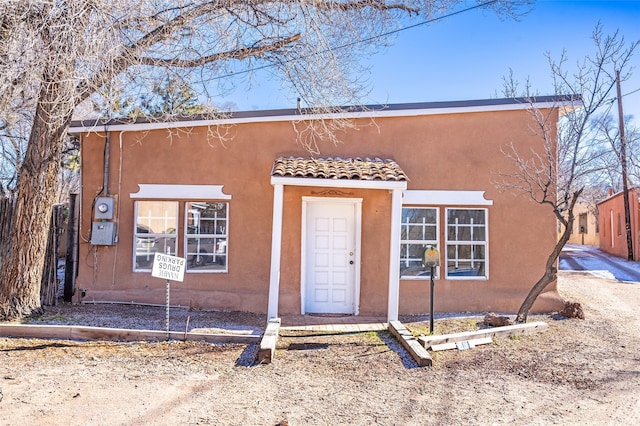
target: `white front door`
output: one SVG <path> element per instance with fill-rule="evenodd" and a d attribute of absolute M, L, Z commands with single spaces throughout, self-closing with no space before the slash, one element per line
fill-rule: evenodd
<path fill-rule="evenodd" d="M 304 308 L 303 313 L 334 313 L 357 314 L 359 267 L 359 236 L 361 208 L 361 200 L 320 198 L 305 197 L 304 206 L 302 279 L 303 283 L 302 291 Z"/>

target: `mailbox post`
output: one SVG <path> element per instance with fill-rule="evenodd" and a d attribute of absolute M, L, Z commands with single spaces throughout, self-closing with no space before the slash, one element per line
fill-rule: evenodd
<path fill-rule="evenodd" d="M 423 255 L 423 265 L 430 268 L 430 335 L 432 335 L 434 330 L 434 280 L 435 268 L 440 265 L 440 257 L 438 249 L 434 246 L 430 245 L 425 248 Z"/>

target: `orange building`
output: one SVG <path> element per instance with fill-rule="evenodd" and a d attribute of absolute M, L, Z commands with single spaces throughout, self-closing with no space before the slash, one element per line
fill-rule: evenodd
<path fill-rule="evenodd" d="M 600 249 L 617 257 L 628 258 L 628 250 L 625 221 L 624 197 L 622 192 L 610 195 L 610 196 L 598 204 L 599 228 L 600 232 L 599 245 Z M 636 260 L 640 259 L 640 248 L 638 248 L 640 228 L 640 210 L 639 199 L 640 193 L 638 188 L 629 188 L 630 217 L 633 254 L 633 259 Z"/>
<path fill-rule="evenodd" d="M 494 185 L 495 172 L 513 171 L 515 166 L 500 150 L 511 143 L 523 152 L 542 149 L 542 142 L 531 133 L 530 103 L 515 99 L 486 100 L 392 105 L 352 110 L 316 119 L 352 119 L 359 127 L 338 134 L 342 143 L 320 145 L 321 157 L 312 156 L 298 143 L 295 125 L 302 118 L 298 110 L 239 112 L 220 120 L 73 122 L 70 131 L 81 138 L 82 190 L 80 265 L 76 286 L 84 289 L 84 300 L 156 303 L 165 302 L 165 280 L 151 276 L 154 253 L 172 254 L 186 260 L 185 279 L 171 286 L 171 303 L 194 307 L 266 313 L 269 318 L 288 314 L 331 313 L 396 316 L 429 311 L 430 267 L 422 264 L 426 246 L 438 248 L 440 265 L 435 268 L 435 311 L 516 312 L 528 291 L 543 273 L 546 258 L 557 240 L 555 219 L 548 209 L 525 198 L 498 191 Z M 553 311 L 563 306 L 554 282 L 537 301 L 533 311 Z M 556 122 L 559 114 L 558 98 L 537 98 L 535 107 L 545 109 Z M 228 136 L 222 144 L 217 137 L 225 131 Z"/>

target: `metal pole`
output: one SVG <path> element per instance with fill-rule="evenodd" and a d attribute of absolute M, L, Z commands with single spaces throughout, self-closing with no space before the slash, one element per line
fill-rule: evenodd
<path fill-rule="evenodd" d="M 430 270 L 430 335 L 433 335 L 434 329 L 434 277 L 435 267 L 431 265 Z"/>
<path fill-rule="evenodd" d="M 166 283 L 166 324 L 167 340 L 171 339 L 170 338 L 170 324 L 169 320 L 170 302 L 170 280 L 167 280 Z"/>
<path fill-rule="evenodd" d="M 633 240 L 631 227 L 629 194 L 627 168 L 627 162 L 625 134 L 624 121 L 620 80 L 620 74 L 618 70 L 616 70 L 616 79 L 618 106 L 620 143 L 620 158 L 622 173 L 623 195 L 625 218 L 625 223 L 627 246 L 627 258 L 630 262 L 634 260 Z"/>

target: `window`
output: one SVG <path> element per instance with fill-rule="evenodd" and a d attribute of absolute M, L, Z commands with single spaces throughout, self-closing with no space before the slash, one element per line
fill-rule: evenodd
<path fill-rule="evenodd" d="M 438 222 L 438 209 L 434 208 L 412 207 L 402 209 L 401 241 L 400 256 L 400 274 L 402 278 L 430 278 L 430 268 L 422 265 L 424 249 L 429 245 L 438 246 L 439 223 Z"/>
<path fill-rule="evenodd" d="M 134 271 L 148 271 L 152 269 L 155 252 L 187 258 L 187 272 L 227 272 L 228 220 L 228 202 L 198 202 L 192 201 L 184 203 L 184 230 L 178 230 L 179 203 L 175 201 L 135 201 L 135 218 L 136 216 Z M 181 235 L 183 248 L 178 247 L 178 231 Z"/>
<path fill-rule="evenodd" d="M 177 253 L 177 240 L 176 235 L 178 212 L 178 203 L 165 201 L 137 201 L 135 204 L 136 227 L 134 236 L 135 248 L 134 267 L 134 271 L 144 271 L 151 270 L 156 252 L 174 255 Z"/>
<path fill-rule="evenodd" d="M 582 234 L 588 233 L 588 217 L 587 213 L 580 213 L 579 216 L 579 232 Z"/>
<path fill-rule="evenodd" d="M 186 208 L 185 241 L 187 265 L 187 271 L 196 272 L 227 271 L 227 254 L 228 202 L 186 202 Z"/>
<path fill-rule="evenodd" d="M 487 278 L 487 270 L 486 266 L 487 260 L 487 209 L 446 209 L 446 219 L 447 223 L 446 238 L 446 277 L 453 279 Z"/>

